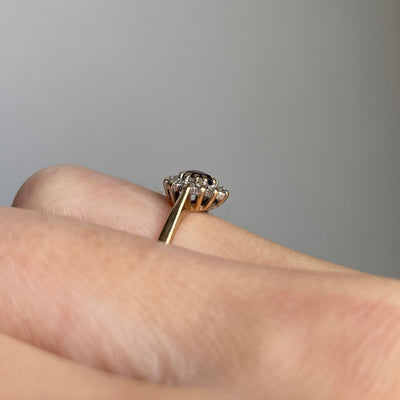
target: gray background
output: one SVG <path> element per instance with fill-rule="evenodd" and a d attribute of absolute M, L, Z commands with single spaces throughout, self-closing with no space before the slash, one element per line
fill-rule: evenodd
<path fill-rule="evenodd" d="M 188 168 L 205 170 L 219 177 L 231 190 L 231 199 L 217 214 L 252 231 L 292 248 L 335 262 L 380 274 L 400 277 L 398 256 L 399 238 L 400 31 L 400 0 L 295 0 L 253 1 L 249 0 L 87 1 L 8 1 L 0 0 L 0 203 L 9 205 L 20 184 L 37 169 L 56 163 L 79 163 L 160 190 L 163 176 Z"/>

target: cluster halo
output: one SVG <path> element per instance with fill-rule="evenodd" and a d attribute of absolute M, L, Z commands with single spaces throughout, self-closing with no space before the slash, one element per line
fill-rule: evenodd
<path fill-rule="evenodd" d="M 207 211 L 217 207 L 227 200 L 229 193 L 225 186 L 220 186 L 218 180 L 210 175 L 201 171 L 193 170 L 181 171 L 178 175 L 172 175 L 164 179 L 164 189 L 171 202 L 174 204 L 178 198 L 180 194 L 186 187 L 190 187 L 190 200 L 188 204 L 191 211 Z"/>

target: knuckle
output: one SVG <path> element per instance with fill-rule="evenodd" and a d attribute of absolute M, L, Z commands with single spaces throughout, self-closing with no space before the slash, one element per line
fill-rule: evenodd
<path fill-rule="evenodd" d="M 41 169 L 26 180 L 18 191 L 13 202 L 12 206 L 23 208 L 44 210 L 51 208 L 53 204 L 64 200 L 67 192 L 67 187 L 78 180 L 79 173 L 85 168 L 72 164 L 59 164 Z"/>

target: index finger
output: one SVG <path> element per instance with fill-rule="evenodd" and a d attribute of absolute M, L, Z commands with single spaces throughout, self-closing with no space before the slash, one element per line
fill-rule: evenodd
<path fill-rule="evenodd" d="M 75 165 L 60 165 L 41 170 L 26 181 L 19 191 L 14 201 L 14 207 L 38 210 L 50 214 L 65 215 L 147 237 L 156 239 L 172 207 L 165 196 L 126 181 L 106 175 L 96 171 Z M 196 251 L 233 260 L 291 268 L 321 271 L 353 271 L 353 270 L 303 254 L 267 240 L 235 225 L 207 213 L 188 213 L 179 227 L 173 243 Z"/>

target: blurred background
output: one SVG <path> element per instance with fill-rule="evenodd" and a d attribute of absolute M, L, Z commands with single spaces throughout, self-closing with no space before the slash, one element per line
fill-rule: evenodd
<path fill-rule="evenodd" d="M 231 198 L 216 214 L 271 240 L 317 257 L 377 274 L 400 277 L 399 249 L 400 107 L 400 1 L 396 0 L 174 0 L 164 1 L 144 0 L 0 1 L 0 204 L 9 205 L 20 185 L 38 169 L 57 163 L 77 163 L 161 191 L 163 177 L 186 169 L 201 169 L 216 176 L 231 190 Z"/>

